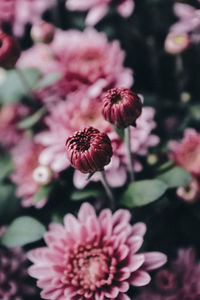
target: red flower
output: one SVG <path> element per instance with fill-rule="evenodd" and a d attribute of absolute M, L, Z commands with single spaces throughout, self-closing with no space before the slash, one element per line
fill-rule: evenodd
<path fill-rule="evenodd" d="M 97 171 L 102 171 L 105 165 L 109 164 L 112 154 L 113 154 L 111 145 L 110 140 L 107 135 L 92 127 L 88 127 L 83 130 L 77 131 L 73 136 L 68 138 L 66 142 L 67 154 L 72 165 L 79 170 L 84 173 L 93 173 Z"/>
<path fill-rule="evenodd" d="M 8 35 L 3 32 L 0 32 L 0 67 L 7 68 L 12 68 L 16 63 L 20 55 L 20 48 L 18 42 L 12 37 Z"/>
<path fill-rule="evenodd" d="M 116 126 L 124 128 L 130 126 L 128 125 L 133 125 L 136 120 L 141 114 L 142 108 L 142 104 L 141 100 L 137 94 L 126 88 L 115 88 L 108 90 L 103 100 L 104 102 L 102 113 L 105 119 Z"/>

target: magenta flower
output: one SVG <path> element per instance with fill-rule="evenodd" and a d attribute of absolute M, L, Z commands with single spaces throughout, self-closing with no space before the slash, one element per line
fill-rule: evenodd
<path fill-rule="evenodd" d="M 68 138 L 66 142 L 66 146 L 68 157 L 73 167 L 84 173 L 93 173 L 97 171 L 102 171 L 105 165 L 109 164 L 111 159 L 112 154 L 112 148 L 110 140 L 107 135 L 92 127 L 88 127 L 83 130 L 80 130 L 74 133 L 74 135 Z"/>
<path fill-rule="evenodd" d="M 0 109 L 0 143 L 3 147 L 8 148 L 10 148 L 17 144 L 17 142 L 21 139 L 23 132 L 17 128 L 17 123 L 28 115 L 29 109 L 23 105 L 21 104 L 9 104 L 2 106 Z"/>
<path fill-rule="evenodd" d="M 35 290 L 27 284 L 28 274 L 26 268 L 26 256 L 21 248 L 10 249 L 0 246 L 0 300 L 16 300 L 27 299 Z M 0 227 L 0 238 L 4 231 L 5 227 Z"/>
<path fill-rule="evenodd" d="M 58 300 L 64 299 L 79 300 L 87 299 L 91 300 L 110 299 L 131 300 L 125 294 L 131 285 L 136 286 L 142 286 L 149 283 L 150 277 L 147 271 L 158 268 L 166 262 L 166 256 L 159 252 L 153 252 L 136 254 L 143 242 L 143 236 L 146 230 L 145 223 L 137 223 L 132 226 L 129 223 L 131 216 L 129 212 L 121 209 L 112 214 L 109 209 L 102 210 L 98 218 L 93 208 L 88 202 L 81 206 L 77 220 L 72 214 L 67 214 L 64 219 L 64 226 L 54 223 L 50 224 L 50 230 L 45 235 L 46 247 L 36 249 L 29 252 L 28 257 L 35 264 L 29 268 L 29 274 L 38 280 L 37 284 L 42 290 L 41 296 L 43 299 Z"/>
<path fill-rule="evenodd" d="M 190 249 L 184 250 L 182 249 L 178 251 L 178 258 L 172 262 L 169 269 L 165 269 L 158 271 L 155 277 L 154 283 L 151 287 L 144 288 L 139 296 L 134 299 L 139 300 L 196 300 L 200 299 L 200 286 L 199 282 L 200 270 L 200 263 L 195 260 L 195 252 L 191 247 Z"/>
<path fill-rule="evenodd" d="M 105 16 L 109 9 L 109 5 L 112 3 L 116 8 L 118 12 L 122 17 L 126 18 L 130 16 L 133 12 L 135 6 L 134 1 L 135 0 L 123 0 L 119 1 L 115 0 L 114 1 L 110 0 L 87 0 L 83 1 L 79 0 L 66 0 L 66 5 L 67 9 L 74 11 L 85 11 L 89 10 L 89 11 L 86 18 L 86 24 L 90 26 L 96 25 L 101 19 Z"/>
<path fill-rule="evenodd" d="M 109 183 L 112 187 L 122 186 L 126 182 L 127 176 L 127 171 L 126 150 L 122 141 L 118 135 L 107 121 L 105 121 L 101 113 L 102 105 L 102 101 L 99 99 L 89 99 L 84 93 L 69 96 L 67 100 L 54 105 L 51 108 L 49 116 L 46 117 L 45 122 L 49 129 L 36 135 L 36 141 L 44 146 L 44 149 L 38 158 L 41 165 L 49 165 L 53 171 L 60 172 L 70 166 L 69 162 L 66 158 L 65 141 L 67 136 L 71 136 L 76 131 L 82 128 L 89 126 L 97 128 L 102 132 L 106 133 L 110 138 L 113 150 L 113 154 L 111 162 L 105 169 L 106 176 Z M 140 171 L 142 167 L 138 160 L 138 156 L 143 156 L 148 154 L 150 147 L 158 144 L 159 138 L 151 132 L 156 126 L 154 119 L 155 110 L 150 107 L 144 107 L 141 115 L 137 120 L 137 127 L 131 127 L 131 148 L 135 159 L 134 166 L 136 171 Z M 75 170 L 74 175 L 74 183 L 76 187 L 83 188 L 88 182 L 87 175 Z M 90 180 L 98 181 L 99 177 L 94 174 Z"/>
<path fill-rule="evenodd" d="M 138 95 L 130 90 L 131 89 L 123 88 L 115 88 L 108 90 L 104 97 L 103 102 L 103 107 L 102 112 L 105 119 L 116 126 L 119 127 L 125 128 L 129 126 L 134 124 L 137 118 L 141 115 L 142 109 L 142 102 Z"/>
<path fill-rule="evenodd" d="M 195 176 L 200 176 L 200 134 L 193 129 L 189 128 L 184 130 L 184 138 L 179 142 L 175 141 L 171 141 L 169 144 L 169 149 L 171 150 L 170 157 L 174 162 L 177 165 L 181 166 L 187 170 L 192 174 Z"/>
<path fill-rule="evenodd" d="M 24 34 L 25 26 L 26 24 L 31 23 L 32 24 L 40 20 L 43 13 L 55 3 L 56 3 L 56 0 L 5 0 L 1 0 L 0 3 L 0 25 L 1 27 L 2 23 L 7 23 L 11 25 L 12 25 L 13 33 L 17 36 L 21 36 Z"/>
<path fill-rule="evenodd" d="M 11 178 L 13 182 L 17 185 L 16 195 L 22 199 L 22 206 L 26 207 L 33 206 L 39 208 L 43 207 L 47 200 L 46 198 L 42 199 L 38 202 L 34 202 L 34 196 L 40 187 L 50 182 L 52 178 L 52 173 L 50 169 L 47 165 L 40 165 L 38 161 L 39 155 L 43 149 L 43 147 L 37 144 L 32 140 L 25 138 L 22 140 L 20 140 L 19 144 L 12 149 L 12 155 L 15 171 L 11 174 Z"/>
<path fill-rule="evenodd" d="M 51 72 L 59 72 L 63 75 L 61 80 L 55 84 L 56 89 L 52 85 L 48 93 L 41 94 L 42 101 L 48 102 L 48 98 L 58 101 L 62 98 L 66 98 L 66 95 L 80 91 L 92 97 L 98 96 L 106 89 L 118 86 L 123 86 L 129 88 L 133 83 L 133 76 L 131 70 L 123 66 L 125 57 L 125 53 L 121 49 L 118 41 L 108 42 L 106 35 L 88 27 L 84 32 L 73 30 L 66 31 L 56 30 L 53 42 L 49 46 L 38 44 L 28 50 L 23 52 L 17 66 L 21 67 L 19 68 L 34 67 L 39 68 L 44 74 L 48 74 Z M 55 90 L 53 96 L 52 95 L 53 88 Z"/>
<path fill-rule="evenodd" d="M 0 67 L 5 68 L 13 68 L 15 65 L 19 57 L 21 52 L 20 47 L 17 41 L 12 37 L 1 31 L 0 32 Z"/>

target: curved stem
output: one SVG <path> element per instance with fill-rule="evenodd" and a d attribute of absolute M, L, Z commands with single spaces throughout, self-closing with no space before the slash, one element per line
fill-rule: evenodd
<path fill-rule="evenodd" d="M 130 125 L 129 127 L 125 128 L 125 135 L 124 139 L 127 150 L 127 156 L 128 168 L 130 175 L 131 182 L 135 181 L 134 180 L 134 172 L 133 163 L 133 159 L 131 151 L 131 147 L 130 132 Z"/>
<path fill-rule="evenodd" d="M 110 187 L 108 184 L 108 183 L 106 179 L 104 171 L 100 171 L 102 172 L 99 172 L 99 176 L 103 186 L 110 201 L 110 206 L 112 210 L 114 207 L 114 205 L 115 201 L 114 196 Z"/>

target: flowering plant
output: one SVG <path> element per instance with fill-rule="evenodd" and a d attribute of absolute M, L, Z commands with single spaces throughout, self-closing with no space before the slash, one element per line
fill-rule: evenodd
<path fill-rule="evenodd" d="M 196 229 L 200 224 L 200 107 L 199 103 L 200 21 L 200 1 L 140 0 L 0 0 L 0 299 L 5 300 L 133 300 L 177 300 L 181 299 L 200 300 L 199 261 L 200 257 L 199 236 Z"/>

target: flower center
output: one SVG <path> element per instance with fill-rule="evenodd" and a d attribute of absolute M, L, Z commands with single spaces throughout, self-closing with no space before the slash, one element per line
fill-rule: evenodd
<path fill-rule="evenodd" d="M 73 286 L 77 288 L 77 294 L 83 295 L 88 292 L 92 292 L 101 287 L 105 285 L 109 285 L 112 283 L 116 270 L 116 266 L 117 260 L 109 255 L 109 247 L 105 247 L 102 249 L 95 245 L 88 244 L 84 246 L 79 246 L 77 250 L 68 258 L 66 263 L 67 267 L 65 274 L 66 276 Z"/>
<path fill-rule="evenodd" d="M 120 94 L 116 94 L 112 96 L 111 101 L 113 104 L 116 104 L 122 101 L 123 99 Z"/>

